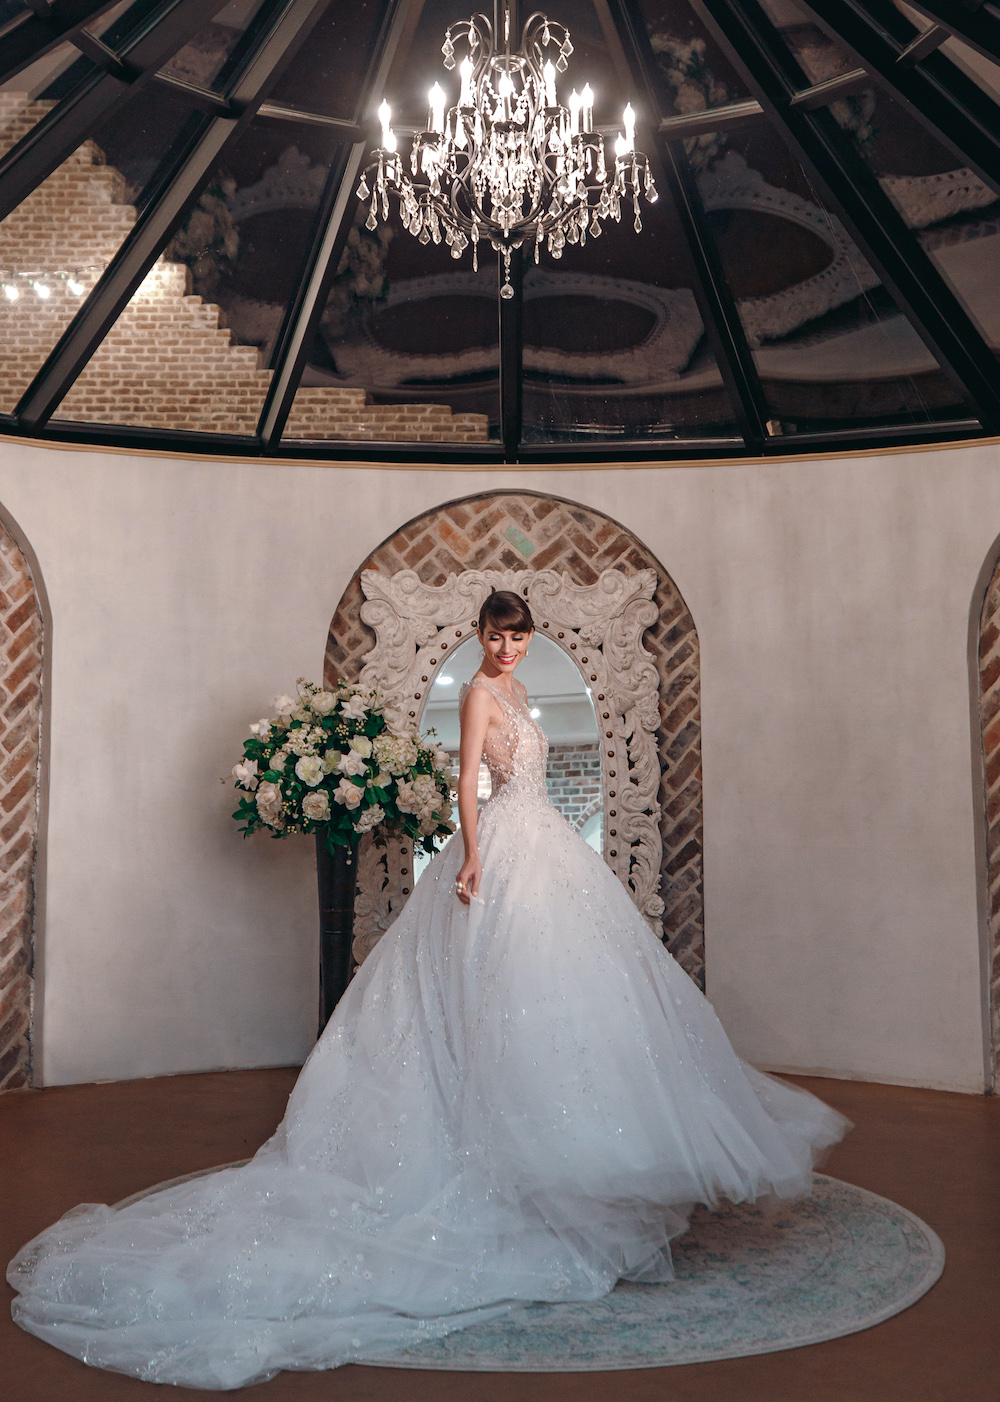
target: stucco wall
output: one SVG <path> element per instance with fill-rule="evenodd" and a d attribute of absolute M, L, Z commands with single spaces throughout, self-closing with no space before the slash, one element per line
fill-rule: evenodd
<path fill-rule="evenodd" d="M 315 904 L 311 853 L 306 842 L 241 841 L 230 819 L 231 791 L 218 782 L 236 759 L 246 724 L 299 675 L 320 676 L 328 623 L 357 562 L 406 519 L 449 498 L 508 485 L 552 492 L 609 513 L 643 539 L 677 581 L 702 640 L 708 991 L 740 1051 L 764 1065 L 976 1091 L 983 1086 L 982 977 L 977 893 L 968 650 L 970 603 L 1000 527 L 1000 449 L 992 446 L 835 462 L 522 473 L 190 462 L 40 448 L 0 443 L 0 500 L 36 553 L 50 602 L 52 678 L 46 929 L 41 933 L 41 1073 L 47 1084 L 298 1061 L 309 1051 L 315 1018 Z"/>

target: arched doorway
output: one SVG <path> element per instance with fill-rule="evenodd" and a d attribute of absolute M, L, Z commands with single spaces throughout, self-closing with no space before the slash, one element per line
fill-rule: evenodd
<path fill-rule="evenodd" d="M 661 772 L 659 797 L 662 850 L 660 895 L 664 903 L 663 924 L 667 946 L 699 984 L 704 977 L 703 855 L 699 648 L 694 622 L 673 580 L 644 544 L 618 523 L 592 508 L 533 492 L 491 492 L 447 503 L 421 515 L 394 532 L 358 568 L 335 612 L 328 640 L 325 673 L 327 682 L 357 677 L 375 638 L 362 620 L 361 572 L 372 569 L 388 575 L 412 569 L 424 585 L 440 586 L 451 576 L 469 570 L 530 571 L 553 570 L 579 585 L 593 586 L 604 570 L 613 569 L 628 575 L 651 569 L 657 578 L 653 598 L 658 616 L 642 637 L 659 675 L 659 722 L 655 739 Z"/>

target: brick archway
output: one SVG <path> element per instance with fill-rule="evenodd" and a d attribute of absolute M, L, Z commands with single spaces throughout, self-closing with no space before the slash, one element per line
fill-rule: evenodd
<path fill-rule="evenodd" d="M 414 569 L 424 583 L 436 585 L 463 571 L 493 569 L 558 570 L 577 583 L 591 585 L 607 567 L 627 573 L 652 568 L 658 581 L 654 598 L 660 617 L 644 636 L 645 647 L 654 655 L 660 678 L 660 722 L 657 738 L 662 774 L 660 795 L 663 853 L 660 894 L 666 904 L 663 919 L 668 947 L 690 975 L 704 985 L 703 847 L 699 645 L 693 619 L 674 582 L 651 552 L 630 532 L 600 512 L 550 496 L 524 491 L 486 493 L 442 505 L 415 518 L 386 539 L 357 569 L 336 610 L 329 633 L 325 668 L 326 682 L 355 677 L 375 637 L 361 621 L 361 571 L 373 568 L 389 574 L 405 569 Z"/>
<path fill-rule="evenodd" d="M 985 778 L 986 853 L 988 885 L 987 913 L 989 977 L 989 1013 L 992 1063 L 995 1075 L 1000 1082 L 1000 559 L 998 559 L 986 589 L 979 625 L 979 702 Z"/>
<path fill-rule="evenodd" d="M 28 564 L 9 529 L 0 520 L 0 1092 L 27 1087 L 31 1078 L 31 989 L 33 954 L 34 872 L 38 817 L 39 755 L 42 678 L 43 623 L 37 590 Z"/>

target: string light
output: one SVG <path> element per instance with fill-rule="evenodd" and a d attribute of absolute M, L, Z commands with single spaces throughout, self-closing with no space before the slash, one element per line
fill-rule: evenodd
<path fill-rule="evenodd" d="M 582 244 L 601 233 L 604 219 L 621 220 L 622 203 L 632 202 L 635 232 L 641 231 L 640 192 L 651 204 L 657 197 L 646 157 L 634 149 L 635 111 L 627 104 L 610 170 L 602 134 L 593 128 L 594 93 L 589 84 L 569 95 L 567 107 L 558 102 L 555 74 L 565 72 L 573 48 L 568 30 L 537 11 L 525 23 L 518 52 L 511 49 L 509 4 L 504 1 L 500 34 L 482 13 L 448 27 L 442 51 L 446 70 L 455 68 L 455 39 L 468 43 L 469 53 L 459 65 L 460 91 L 457 105 L 449 108 L 447 96 L 437 82 L 429 92 L 427 129 L 414 135 L 407 172 L 391 124 L 391 108 L 386 100 L 380 105 L 381 145 L 358 187 L 358 198 L 371 200 L 366 226 L 370 231 L 389 216 L 389 193 L 397 195 L 403 226 L 423 244 L 445 242 L 456 260 L 472 244 L 473 268 L 478 269 L 478 244 L 485 239 L 502 256 L 505 278 L 500 297 L 511 298 L 510 261 L 513 250 L 532 245 L 536 264 L 543 242 L 552 258 L 560 258 L 566 244 Z M 550 44 L 558 48 L 555 65 L 544 56 Z"/>
<path fill-rule="evenodd" d="M 103 272 L 103 265 L 90 265 L 68 269 L 0 269 L 0 287 L 5 298 L 12 303 L 19 300 L 23 292 L 32 291 L 37 299 L 47 302 L 61 285 L 72 297 L 82 297 L 87 291 L 84 275 Z"/>

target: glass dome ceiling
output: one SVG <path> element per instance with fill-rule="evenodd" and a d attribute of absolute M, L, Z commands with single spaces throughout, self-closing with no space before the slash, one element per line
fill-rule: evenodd
<path fill-rule="evenodd" d="M 544 10 L 571 30 L 574 52 L 559 91 L 591 81 L 599 125 L 616 125 L 626 100 L 637 110 L 636 146 L 648 154 L 661 196 L 634 233 L 629 219 L 556 259 L 513 265 L 515 297 L 500 301 L 495 255 L 453 261 L 444 246 L 421 245 L 392 217 L 370 232 L 354 192 L 380 135 L 375 110 L 386 95 L 398 130 L 424 127 L 428 87 L 437 79 L 455 101 L 456 78 L 441 66 L 444 28 L 473 9 L 456 0 L 0 0 L 0 429 L 13 436 L 226 454 L 481 463 L 746 456 L 1000 435 L 1000 4 L 974 0 L 553 0 Z"/>

